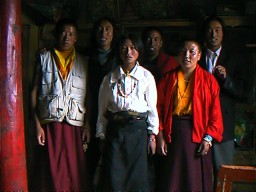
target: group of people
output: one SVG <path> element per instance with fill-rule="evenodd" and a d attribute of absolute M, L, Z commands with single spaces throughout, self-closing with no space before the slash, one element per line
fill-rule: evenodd
<path fill-rule="evenodd" d="M 205 22 L 203 28 L 204 45 L 194 38 L 187 38 L 181 39 L 177 47 L 177 56 L 170 56 L 163 51 L 164 35 L 158 27 L 148 27 L 143 32 L 141 38 L 131 33 L 121 35 L 118 39 L 115 22 L 106 16 L 97 21 L 93 29 L 91 47 L 89 57 L 84 57 L 76 51 L 75 46 L 78 30 L 76 23 L 70 19 L 62 19 L 57 22 L 55 30 L 56 44 L 52 49 L 41 51 L 36 62 L 31 99 L 39 148 L 36 161 L 34 190 L 47 191 L 166 191 L 214 191 L 217 183 L 217 175 L 221 164 L 232 164 L 234 149 L 234 110 L 236 99 L 240 97 L 244 88 L 242 71 L 231 59 L 228 52 L 222 44 L 225 28 L 223 21 L 218 16 L 211 16 Z M 213 60 L 212 53 L 216 54 Z"/>

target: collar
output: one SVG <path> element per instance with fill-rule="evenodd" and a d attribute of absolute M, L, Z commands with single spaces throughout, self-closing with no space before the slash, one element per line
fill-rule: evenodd
<path fill-rule="evenodd" d="M 111 48 L 107 50 L 105 50 L 98 48 L 97 50 L 99 54 L 106 54 L 110 53 L 112 49 Z"/>
<path fill-rule="evenodd" d="M 134 78 L 134 79 L 139 80 L 143 79 L 144 75 L 144 73 L 141 67 L 140 66 L 139 62 L 137 61 L 133 69 L 129 75 Z M 110 83 L 114 83 L 118 81 L 122 76 L 126 76 L 126 75 L 123 70 L 121 66 L 117 66 L 119 67 L 116 67 L 114 71 L 111 74 L 110 79 Z"/>
<path fill-rule="evenodd" d="M 208 58 L 209 57 L 214 53 L 218 55 L 216 56 L 219 57 L 222 47 L 222 46 L 214 52 L 207 48 L 207 54 L 206 52 Z"/>

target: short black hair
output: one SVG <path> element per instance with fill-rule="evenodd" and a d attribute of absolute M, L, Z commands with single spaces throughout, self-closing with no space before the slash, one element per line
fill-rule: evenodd
<path fill-rule="evenodd" d="M 96 37 L 98 29 L 103 21 L 107 21 L 108 22 L 112 25 L 113 29 L 113 38 L 111 43 L 111 47 L 113 47 L 114 46 L 116 41 L 117 31 L 116 23 L 114 19 L 108 16 L 104 16 L 100 18 L 96 21 L 95 22 L 92 30 L 91 41 L 91 47 L 97 48 L 98 47 L 96 39 Z"/>
<path fill-rule="evenodd" d="M 220 23 L 222 27 L 223 34 L 225 37 L 226 30 L 226 26 L 224 20 L 220 17 L 216 15 L 212 15 L 208 17 L 204 20 L 201 31 L 202 34 L 201 34 L 204 39 L 205 35 L 205 34 L 208 27 L 210 23 L 210 22 L 215 21 L 219 22 Z"/>
<path fill-rule="evenodd" d="M 200 43 L 196 38 L 188 36 L 181 38 L 178 43 L 177 50 L 177 55 L 179 54 L 180 50 L 184 47 L 185 43 L 189 42 L 193 42 L 193 43 L 197 44 L 199 51 L 202 52 L 201 44 Z"/>
<path fill-rule="evenodd" d="M 55 37 L 57 37 L 61 34 L 64 27 L 64 26 L 68 25 L 73 26 L 76 30 L 78 33 L 78 26 L 75 20 L 74 20 L 70 18 L 63 18 L 61 19 L 56 23 L 55 28 Z"/>
<path fill-rule="evenodd" d="M 151 31 L 157 31 L 160 35 L 162 40 L 164 37 L 163 31 L 158 27 L 154 26 L 148 26 L 150 27 L 146 27 L 143 31 L 141 36 L 141 40 L 144 42 L 145 42 L 148 35 Z"/>

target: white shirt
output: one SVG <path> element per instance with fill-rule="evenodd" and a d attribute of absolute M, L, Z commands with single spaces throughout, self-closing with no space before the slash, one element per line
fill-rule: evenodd
<path fill-rule="evenodd" d="M 219 48 L 219 49 L 214 52 L 210 51 L 212 50 L 207 49 L 206 59 L 207 67 L 208 71 L 212 73 L 212 69 L 216 66 L 217 60 L 220 54 L 221 49 L 222 47 Z M 213 60 L 212 55 L 216 55 L 215 56 Z"/>
<path fill-rule="evenodd" d="M 96 137 L 104 138 L 105 136 L 106 127 L 108 122 L 107 118 L 105 116 L 106 111 L 108 110 L 112 112 L 127 111 L 132 111 L 142 113 L 147 112 L 148 116 L 147 118 L 148 128 L 153 134 L 158 134 L 159 120 L 156 106 L 157 102 L 157 95 L 156 84 L 153 75 L 146 69 L 139 65 L 138 61 L 135 66 L 129 75 L 126 75 L 120 66 L 119 66 L 112 72 L 105 76 L 102 82 L 99 93 L 99 111 L 96 129 Z"/>

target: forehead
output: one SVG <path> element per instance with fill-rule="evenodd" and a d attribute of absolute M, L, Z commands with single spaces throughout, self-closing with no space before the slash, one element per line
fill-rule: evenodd
<path fill-rule="evenodd" d="M 108 27 L 113 28 L 112 24 L 108 21 L 104 20 L 102 21 L 101 22 L 99 26 L 100 27 L 107 27 L 110 28 Z"/>
<path fill-rule="evenodd" d="M 192 41 L 189 41 L 185 42 L 183 46 L 180 48 L 190 50 L 192 49 L 197 50 L 199 50 L 199 48 L 198 44 Z"/>
<path fill-rule="evenodd" d="M 124 39 L 126 40 L 122 41 L 120 45 L 123 46 L 134 46 L 133 42 L 129 39 Z"/>
<path fill-rule="evenodd" d="M 210 22 L 209 21 L 208 28 L 217 29 L 215 28 L 222 29 L 222 26 L 220 22 L 215 20 Z"/>
<path fill-rule="evenodd" d="M 72 32 L 76 31 L 76 27 L 72 25 L 65 25 L 62 27 L 62 31 L 72 31 Z"/>
<path fill-rule="evenodd" d="M 147 35 L 147 36 L 154 37 L 161 37 L 161 36 L 160 32 L 156 31 L 157 30 L 152 30 L 148 32 Z"/>

